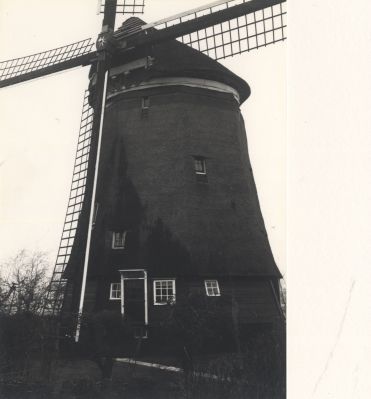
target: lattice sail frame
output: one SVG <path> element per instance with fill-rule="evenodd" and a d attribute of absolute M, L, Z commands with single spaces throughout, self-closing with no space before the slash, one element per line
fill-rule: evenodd
<path fill-rule="evenodd" d="M 117 2 L 116 9 L 116 13 L 119 14 L 129 14 L 133 15 L 138 14 L 143 14 L 144 12 L 145 0 L 122 0 Z M 102 0 L 100 6 L 100 13 L 103 14 L 105 5 L 105 0 Z"/>
<path fill-rule="evenodd" d="M 179 37 L 178 40 L 200 51 L 217 60 L 284 40 L 286 39 L 286 1 L 279 2 L 266 0 L 262 0 L 262 5 L 269 5 L 264 8 L 240 17 Z M 15 59 L 0 62 L 0 87 L 15 83 L 10 80 L 20 78 L 22 81 L 79 65 L 86 65 L 92 62 L 88 55 L 94 54 L 94 41 L 89 38 L 65 46 Z M 152 23 L 144 25 L 136 29 L 132 33 L 153 28 L 160 30 L 205 16 L 249 2 L 254 0 L 232 0 L 228 1 L 217 1 L 208 5 Z M 121 12 L 130 14 L 143 13 L 144 9 L 144 0 L 124 0 L 116 7 L 123 7 Z M 38 75 L 37 71 L 45 71 Z"/>
<path fill-rule="evenodd" d="M 234 6 L 239 5 L 244 3 L 248 3 L 252 0 L 219 0 L 204 5 L 199 7 L 180 14 L 175 15 L 155 22 L 144 25 L 142 29 L 147 29 L 152 27 L 159 30 L 188 21 L 196 19 L 200 17 L 218 12 Z"/>
<path fill-rule="evenodd" d="M 18 76 L 44 68 L 58 64 L 73 59 L 91 52 L 95 44 L 91 38 L 89 38 L 71 44 L 42 52 L 15 59 L 0 62 L 0 81 Z"/>
<path fill-rule="evenodd" d="M 183 23 L 193 24 L 197 26 L 197 20 L 201 21 L 200 26 L 205 25 L 205 17 L 209 20 L 211 15 L 215 15 L 215 19 L 220 21 L 213 25 L 206 23 L 206 27 L 176 36 L 177 40 L 190 46 L 216 60 L 221 59 L 282 41 L 286 39 L 287 18 L 286 0 L 220 0 L 152 23 L 141 25 L 136 25 L 129 31 L 116 32 L 115 37 L 119 40 L 129 36 L 133 36 L 143 31 L 150 36 L 151 28 L 159 32 L 176 28 Z M 219 18 L 225 12 L 232 16 L 228 19 Z"/>
<path fill-rule="evenodd" d="M 88 103 L 89 91 L 86 89 L 84 97 L 81 120 L 76 153 L 71 186 L 67 209 L 59 247 L 56 261 L 49 289 L 44 308 L 44 313 L 51 314 L 58 314 L 63 303 L 66 285 L 67 281 L 63 278 L 63 274 L 68 263 L 71 253 L 78 225 L 79 218 L 84 201 L 91 139 L 93 120 L 93 109 Z"/>
<path fill-rule="evenodd" d="M 287 26 L 286 19 L 287 14 L 286 7 L 286 1 L 263 9 L 195 32 L 176 39 L 188 45 L 216 60 L 223 59 L 231 56 L 263 47 L 286 39 L 286 30 Z"/>

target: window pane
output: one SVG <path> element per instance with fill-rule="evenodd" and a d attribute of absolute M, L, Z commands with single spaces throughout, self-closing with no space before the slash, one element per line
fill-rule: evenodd
<path fill-rule="evenodd" d="M 145 96 L 147 97 L 143 97 L 142 100 L 142 109 L 146 109 L 149 108 L 149 97 Z"/>
<path fill-rule="evenodd" d="M 169 302 L 174 300 L 175 296 L 175 281 L 173 280 L 156 280 L 155 282 L 154 280 L 155 298 L 155 304 L 165 304 Z"/>
<path fill-rule="evenodd" d="M 204 158 L 200 157 L 194 157 L 194 167 L 196 174 L 206 174 L 206 163 Z"/>
<path fill-rule="evenodd" d="M 113 248 L 124 248 L 125 246 L 126 232 L 114 232 L 113 235 Z"/>
<path fill-rule="evenodd" d="M 121 283 L 111 283 L 110 288 L 110 299 L 120 299 L 121 297 Z"/>
<path fill-rule="evenodd" d="M 219 285 L 217 280 L 205 280 L 205 287 L 207 296 L 220 296 L 220 292 Z"/>

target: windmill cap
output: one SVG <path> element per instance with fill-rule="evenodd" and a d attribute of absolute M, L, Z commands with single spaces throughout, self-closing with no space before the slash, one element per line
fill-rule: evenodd
<path fill-rule="evenodd" d="M 250 96 L 250 88 L 247 82 L 219 63 L 205 54 L 186 45 L 176 40 L 168 40 L 168 41 L 153 45 L 149 52 L 155 61 L 147 74 L 146 79 L 165 77 L 188 77 L 212 80 L 228 85 L 235 89 L 239 94 L 241 104 Z M 131 17 L 125 21 L 118 30 L 126 35 L 134 34 L 140 31 L 140 27 L 146 23 L 137 17 Z M 122 64 L 124 60 L 119 56 L 112 62 L 116 65 Z M 143 50 L 134 50 L 134 53 L 138 52 L 143 54 Z M 131 54 L 130 59 L 135 58 L 136 54 Z"/>

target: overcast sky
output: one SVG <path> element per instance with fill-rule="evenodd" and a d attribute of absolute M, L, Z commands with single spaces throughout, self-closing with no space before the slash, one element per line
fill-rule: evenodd
<path fill-rule="evenodd" d="M 88 84 L 88 68 L 80 68 L 0 90 L 1 128 L 1 147 L 0 152 L 1 172 L 0 234 L 1 248 L 0 259 L 8 258 L 22 248 L 47 251 L 53 262 L 57 251 L 67 203 L 78 131 L 83 94 Z M 251 96 L 241 108 L 245 119 L 252 164 L 267 230 L 277 264 L 285 272 L 285 89 L 285 43 L 279 43 L 247 54 L 233 57 L 222 62 L 249 83 L 252 90 Z M 95 38 L 100 29 L 102 17 L 96 14 L 97 1 L 44 1 L 0 0 L 0 44 L 2 60 L 18 57 L 49 49 L 90 37 Z M 197 0 L 187 1 L 147 0 L 143 20 L 150 22 L 211 2 Z M 117 20 L 116 26 L 122 23 L 123 16 Z"/>

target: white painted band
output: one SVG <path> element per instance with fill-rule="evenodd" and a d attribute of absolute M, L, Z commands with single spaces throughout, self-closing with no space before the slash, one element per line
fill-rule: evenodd
<path fill-rule="evenodd" d="M 139 361 L 134 359 L 128 358 L 116 358 L 115 360 L 118 362 L 131 364 L 141 366 L 160 369 L 161 370 L 176 372 L 184 372 L 184 369 L 182 369 L 178 367 L 162 365 L 162 364 Z M 197 377 L 204 377 L 204 378 L 224 381 L 230 381 L 230 377 L 221 377 L 217 375 L 208 373 L 193 371 L 193 375 Z"/>
<path fill-rule="evenodd" d="M 126 357 L 122 357 L 120 358 L 116 358 L 116 362 L 132 364 L 139 366 L 150 367 L 161 370 L 169 371 L 173 371 L 176 373 L 184 373 L 184 370 L 178 367 L 170 366 L 166 366 L 162 364 L 155 363 L 143 362 L 139 360 L 131 359 Z M 213 374 L 194 371 L 192 374 L 196 377 L 201 377 L 214 380 L 226 381 L 230 381 L 232 380 L 228 377 L 221 377 L 217 375 Z"/>
<path fill-rule="evenodd" d="M 235 89 L 230 86 L 226 84 L 210 80 L 197 78 L 183 77 L 166 77 L 164 78 L 158 78 L 152 79 L 146 82 L 143 82 L 138 85 L 134 87 L 127 88 L 123 88 L 113 93 L 108 94 L 107 98 L 110 99 L 122 93 L 159 87 L 178 86 L 184 86 L 198 88 L 232 94 L 238 103 L 240 105 L 240 98 L 239 93 Z"/>
<path fill-rule="evenodd" d="M 116 361 L 124 363 L 127 363 L 141 366 L 148 367 L 157 368 L 163 370 L 176 372 L 180 372 L 184 371 L 181 368 L 170 366 L 163 365 L 155 363 L 146 362 L 140 361 L 134 359 L 126 358 L 116 358 Z"/>

